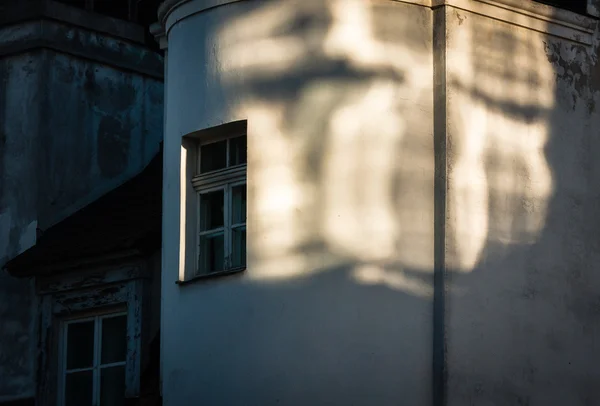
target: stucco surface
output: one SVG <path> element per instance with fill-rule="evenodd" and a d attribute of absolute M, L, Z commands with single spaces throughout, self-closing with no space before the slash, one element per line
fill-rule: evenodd
<path fill-rule="evenodd" d="M 33 376 L 35 358 L 34 358 L 36 342 L 33 336 L 35 329 L 34 320 L 32 316 L 35 312 L 36 303 L 34 296 L 33 282 L 14 279 L 1 270 L 0 278 L 0 401 L 31 397 L 35 396 L 34 374 Z"/>
<path fill-rule="evenodd" d="M 0 59 L 0 154 L 0 256 L 2 264 L 8 255 L 13 255 L 35 243 L 37 223 L 36 210 L 37 190 L 28 183 L 36 179 L 36 159 L 38 148 L 35 135 L 38 131 L 40 114 L 42 57 L 40 53 L 31 53 Z M 2 271 L 0 280 L 0 400 L 32 396 L 34 392 L 34 349 L 35 344 L 33 322 L 34 309 L 32 303 L 34 298 L 31 281 L 17 280 Z"/>
<path fill-rule="evenodd" d="M 158 151 L 162 136 L 163 86 L 161 79 L 123 68 L 121 59 L 129 61 L 136 58 L 141 63 L 148 62 L 153 67 L 162 59 L 142 47 L 83 29 L 49 24 L 42 30 L 42 23 L 26 22 L 0 28 L 0 265 L 34 245 L 37 237 L 46 229 L 137 174 Z M 35 393 L 35 372 L 36 342 L 34 297 L 30 280 L 14 280 L 3 273 L 0 277 L 0 400 L 31 396 Z M 76 57 L 68 52 L 80 53 L 89 48 L 94 48 L 98 59 Z M 53 49 L 39 48 L 39 38 L 47 41 L 48 47 L 62 47 L 63 52 Z M 110 64 L 111 57 L 115 60 L 116 67 Z"/>
<path fill-rule="evenodd" d="M 44 150 L 39 165 L 44 181 L 40 182 L 39 221 L 42 228 L 52 224 L 69 214 L 83 204 L 114 188 L 141 170 L 157 152 L 162 138 L 163 85 L 160 81 L 130 72 L 123 71 L 107 65 L 76 59 L 63 54 L 48 52 L 46 62 L 47 66 L 46 99 L 43 108 L 44 119 L 40 141 Z M 46 136 L 46 134 L 56 134 L 61 136 Z"/>
<path fill-rule="evenodd" d="M 598 205 L 595 129 L 599 126 L 598 31 L 595 20 L 539 4 L 519 10 L 519 2 L 444 1 L 433 9 L 399 2 L 322 1 L 318 2 L 236 2 L 185 16 L 204 9 L 207 1 L 189 1 L 165 17 L 168 43 L 163 236 L 162 384 L 165 405 L 176 405 L 199 399 L 215 405 L 278 404 L 599 405 L 597 357 L 598 314 Z M 234 120 L 248 120 L 249 266 L 242 276 L 182 286 L 172 283 L 185 272 L 184 212 L 180 210 L 187 180 L 181 169 L 188 152 L 180 143 L 183 135 Z"/>
<path fill-rule="evenodd" d="M 597 266 L 599 251 L 596 223 L 599 215 L 596 183 L 599 175 L 595 157 L 598 150 L 596 131 L 600 117 L 597 111 L 598 94 L 597 45 L 587 46 L 455 9 L 447 9 L 448 151 L 447 286 L 447 356 L 449 405 L 485 405 L 500 404 L 545 405 L 550 404 L 591 405 L 600 403 L 600 395 L 596 387 L 600 376 L 594 361 L 598 356 L 599 309 L 596 288 L 600 281 Z"/>
<path fill-rule="evenodd" d="M 431 9 L 394 2 L 341 1 L 237 2 L 191 16 L 170 27 L 167 76 L 163 240 L 162 321 L 162 376 L 164 405 L 180 405 L 200 400 L 210 405 L 399 404 L 429 404 L 431 400 L 433 233 L 433 87 Z M 180 269 L 180 190 L 181 137 L 187 133 L 238 119 L 248 119 L 249 205 L 248 213 L 249 267 L 240 277 L 183 286 L 175 285 Z"/>

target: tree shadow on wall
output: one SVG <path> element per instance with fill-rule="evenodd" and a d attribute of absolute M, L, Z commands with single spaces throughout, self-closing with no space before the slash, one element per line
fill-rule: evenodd
<path fill-rule="evenodd" d="M 448 239 L 447 260 L 460 265 L 461 249 L 481 248 L 471 268 L 449 270 L 446 282 L 449 292 L 458 287 L 464 294 L 451 293 L 448 299 L 446 320 L 447 344 L 448 397 L 450 405 L 481 404 L 531 405 L 554 404 L 592 405 L 600 403 L 600 396 L 593 384 L 600 377 L 594 365 L 600 306 L 593 288 L 599 281 L 593 265 L 598 251 L 598 237 L 593 225 L 598 217 L 594 184 L 598 171 L 592 157 L 596 142 L 590 129 L 598 122 L 598 114 L 588 108 L 597 96 L 591 86 L 597 49 L 522 29 L 515 29 L 504 23 L 468 15 L 471 43 L 464 46 L 469 49 L 469 77 L 450 76 L 451 85 L 456 89 L 455 102 L 472 105 L 467 115 L 460 104 L 451 109 L 450 119 L 464 120 L 460 143 L 449 155 L 450 178 L 470 171 L 469 184 L 449 191 L 449 213 L 460 231 L 459 218 L 466 225 L 477 219 L 488 231 L 479 238 L 457 232 Z M 580 69 L 565 70 L 560 65 L 565 63 Z M 575 79 L 588 82 L 576 90 Z"/>
<path fill-rule="evenodd" d="M 595 193 L 588 192 L 596 171 L 590 156 L 595 146 L 588 131 L 598 114 L 569 104 L 569 85 L 555 73 L 543 42 L 569 44 L 468 13 L 449 15 L 446 24 L 456 31 L 448 40 L 446 57 L 460 55 L 467 59 L 447 59 L 447 103 L 444 111 L 433 101 L 435 75 L 432 57 L 440 49 L 433 15 L 443 11 L 395 2 L 297 2 L 282 3 L 244 2 L 235 5 L 239 18 L 220 32 L 228 46 L 224 51 L 232 60 L 251 49 L 254 58 L 242 75 L 231 74 L 226 84 L 243 95 L 240 109 L 249 119 L 249 160 L 268 161 L 251 170 L 251 207 L 268 215 L 251 219 L 256 239 L 250 239 L 249 273 L 235 284 L 231 279 L 203 285 L 197 323 L 182 324 L 173 345 L 183 344 L 186 337 L 202 335 L 202 358 L 185 360 L 164 380 L 165 390 L 174 389 L 183 400 L 201 392 L 207 404 L 398 404 L 475 404 L 597 404 L 600 400 L 590 385 L 600 377 L 592 365 L 598 301 L 591 291 L 596 238 L 593 229 Z M 434 114 L 447 114 L 442 139 L 434 140 Z M 435 186 L 446 185 L 444 205 L 435 193 Z M 438 153 L 434 141 L 445 143 L 447 160 Z M 231 13 L 229 6 L 210 10 L 214 15 Z M 434 273 L 444 277 L 434 292 Z M 199 292 L 181 290 L 182 298 Z M 208 304 L 220 303 L 218 313 Z M 576 97 L 594 98 L 591 92 Z"/>

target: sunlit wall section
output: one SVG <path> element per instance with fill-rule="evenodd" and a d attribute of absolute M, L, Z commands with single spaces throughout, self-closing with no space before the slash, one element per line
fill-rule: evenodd
<path fill-rule="evenodd" d="M 173 9 L 166 20 L 168 47 L 168 87 L 166 101 L 162 357 L 163 393 L 165 405 L 189 404 L 198 399 L 210 405 L 325 404 L 427 404 L 431 403 L 434 148 L 433 143 L 432 9 L 410 2 L 346 0 L 316 1 L 242 1 L 207 9 L 207 1 L 188 1 Z M 185 243 L 181 230 L 186 221 L 180 210 L 186 173 L 182 169 L 182 135 L 236 120 L 248 120 L 248 269 L 241 275 L 178 286 Z"/>
<path fill-rule="evenodd" d="M 592 383 L 600 376 L 590 360 L 597 356 L 593 337 L 599 326 L 591 311 L 593 307 L 583 281 L 597 281 L 591 261 L 598 238 L 588 233 L 585 217 L 594 213 L 587 208 L 597 194 L 591 186 L 590 162 L 594 133 L 589 127 L 598 121 L 597 114 L 585 106 L 595 98 L 588 90 L 574 92 L 578 80 L 588 83 L 590 55 L 595 52 L 588 42 L 593 34 L 585 27 L 590 20 L 543 5 L 519 6 L 515 1 L 511 10 L 472 2 L 470 11 L 460 7 L 446 7 L 448 108 L 447 134 L 448 206 L 446 245 L 447 284 L 446 317 L 448 385 L 448 405 L 481 404 L 594 404 L 600 401 Z M 590 309 L 584 317 L 580 308 Z"/>

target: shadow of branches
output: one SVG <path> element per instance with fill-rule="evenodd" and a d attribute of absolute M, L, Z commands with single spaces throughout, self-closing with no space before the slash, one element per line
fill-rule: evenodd
<path fill-rule="evenodd" d="M 544 44 L 549 40 L 568 50 L 571 44 L 521 27 L 451 7 L 432 9 L 400 2 L 335 0 L 324 2 L 242 2 L 210 10 L 201 28 L 220 39 L 218 48 L 198 44 L 200 54 L 216 58 L 222 90 L 215 103 L 230 99 L 231 117 L 248 119 L 249 163 L 249 267 L 247 275 L 233 282 L 202 285 L 202 298 L 196 290 L 181 291 L 181 302 L 199 301 L 198 324 L 182 323 L 167 310 L 163 328 L 176 326 L 181 335 L 169 339 L 171 348 L 184 348 L 189 337 L 202 337 L 201 372 L 192 361 L 178 356 L 164 382 L 181 399 L 190 399 L 199 391 L 209 404 L 396 404 L 500 404 L 505 405 L 597 404 L 600 400 L 590 384 L 599 378 L 592 364 L 599 303 L 587 284 L 595 282 L 593 267 L 598 239 L 593 231 L 595 166 L 591 159 L 594 142 L 589 131 L 598 115 L 582 107 L 564 106 L 562 93 L 593 100 L 595 92 L 573 93 Z M 443 122 L 444 151 L 434 148 L 434 121 Z M 436 218 L 436 199 L 448 206 Z M 443 283 L 434 287 L 434 273 L 442 271 Z M 198 121 L 210 123 L 211 106 Z M 436 181 L 444 185 L 443 194 L 435 194 Z M 224 374 L 231 378 L 225 383 L 214 378 Z M 218 315 L 208 304 L 219 303 Z M 442 94 L 443 105 L 433 103 Z"/>

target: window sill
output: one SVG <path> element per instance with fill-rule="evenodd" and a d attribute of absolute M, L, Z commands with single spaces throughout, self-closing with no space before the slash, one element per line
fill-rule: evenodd
<path fill-rule="evenodd" d="M 175 283 L 180 286 L 190 284 L 195 282 L 199 282 L 219 278 L 225 277 L 241 273 L 245 271 L 247 267 L 240 267 L 224 271 L 211 273 L 209 274 L 199 275 L 183 280 L 177 280 Z"/>

